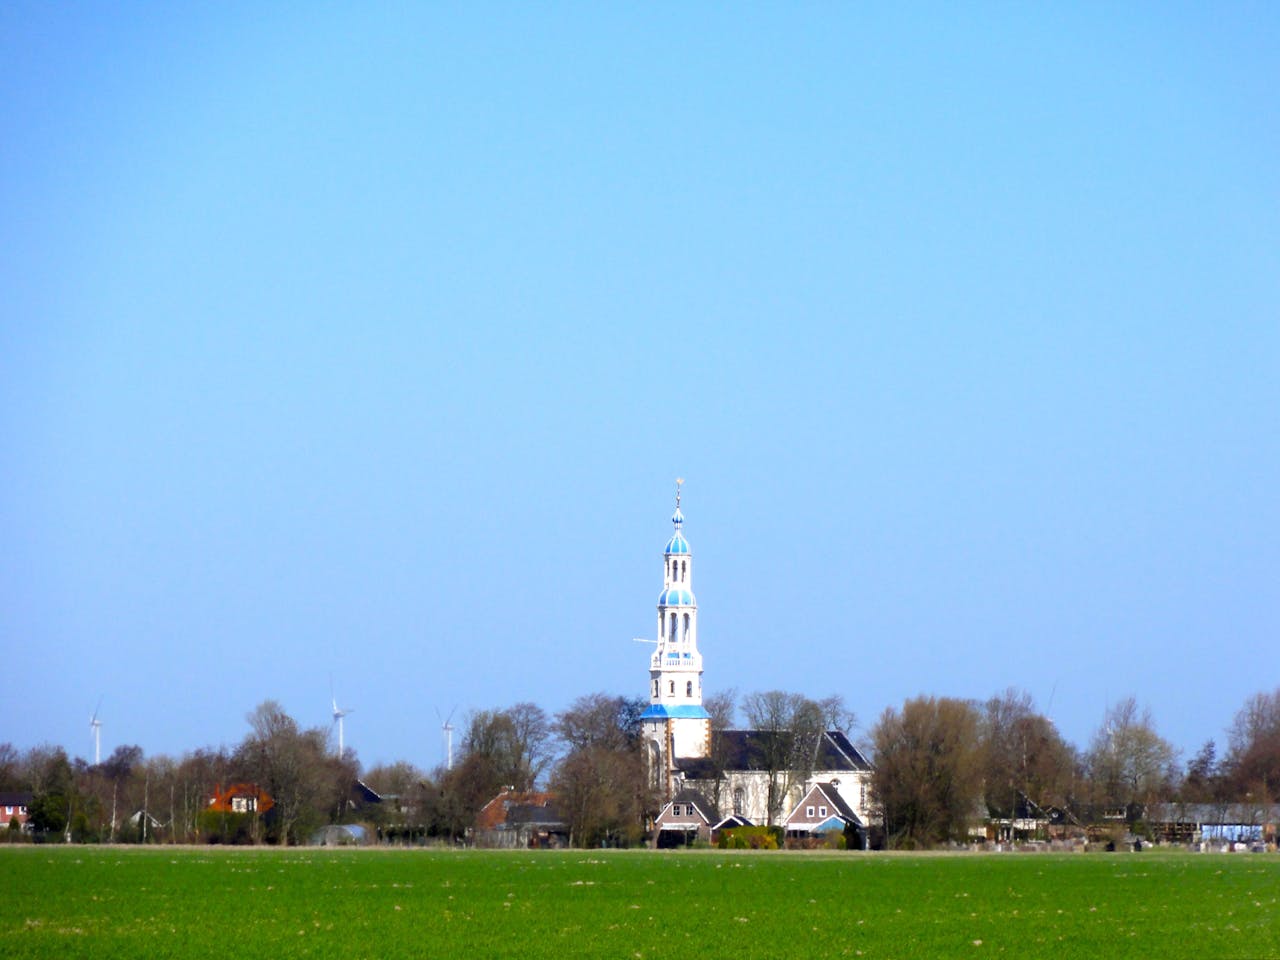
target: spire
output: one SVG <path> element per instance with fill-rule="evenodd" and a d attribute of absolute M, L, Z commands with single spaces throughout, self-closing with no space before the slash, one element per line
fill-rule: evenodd
<path fill-rule="evenodd" d="M 672 517 L 672 521 L 675 527 L 676 532 L 679 533 L 684 519 L 681 509 L 681 498 L 682 486 L 684 482 L 683 478 L 676 478 L 677 487 L 675 512 Z"/>

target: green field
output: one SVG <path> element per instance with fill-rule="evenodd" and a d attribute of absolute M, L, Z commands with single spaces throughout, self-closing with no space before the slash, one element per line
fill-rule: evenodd
<path fill-rule="evenodd" d="M 0 958 L 171 957 L 232 959 L 299 957 L 524 957 L 741 958 L 799 956 L 908 957 L 945 956 L 1235 958 L 1280 957 L 1280 857 L 1272 855 L 1102 854 L 915 855 L 679 852 L 449 852 L 366 850 L 203 849 L 32 846 L 0 849 L 5 895 L 0 900 Z"/>

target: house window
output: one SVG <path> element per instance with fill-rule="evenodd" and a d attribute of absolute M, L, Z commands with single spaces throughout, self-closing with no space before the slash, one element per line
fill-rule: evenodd
<path fill-rule="evenodd" d="M 693 695 L 693 685 L 692 681 L 688 681 L 686 685 L 686 696 L 691 698 Z"/>
<path fill-rule="evenodd" d="M 825 818 L 828 812 L 828 808 L 824 805 L 818 807 L 818 815 Z"/>
<path fill-rule="evenodd" d="M 811 818 L 815 817 L 815 810 L 813 806 L 806 806 L 806 817 Z"/>
<path fill-rule="evenodd" d="M 733 812 L 737 815 L 742 815 L 745 799 L 745 792 L 743 788 L 739 787 L 734 789 L 733 794 Z"/>

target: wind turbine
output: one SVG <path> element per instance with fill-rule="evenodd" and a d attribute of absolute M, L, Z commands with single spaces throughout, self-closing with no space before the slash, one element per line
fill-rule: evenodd
<path fill-rule="evenodd" d="M 453 761 L 452 736 L 454 728 L 451 722 L 452 717 L 456 711 L 456 704 L 451 711 L 447 718 L 442 718 L 439 709 L 436 708 L 437 717 L 442 720 L 441 730 L 446 752 L 446 770 L 451 770 Z"/>
<path fill-rule="evenodd" d="M 103 722 L 97 718 L 102 702 L 101 696 L 99 702 L 91 717 L 89 723 L 94 741 L 95 745 L 94 762 L 95 766 L 100 764 L 100 730 Z"/>
<path fill-rule="evenodd" d="M 344 756 L 344 717 L 355 709 L 354 708 L 340 709 L 336 701 L 336 698 L 333 693 L 332 680 L 331 681 L 331 697 L 333 721 L 337 724 L 338 730 L 338 755 L 340 759 Z"/>

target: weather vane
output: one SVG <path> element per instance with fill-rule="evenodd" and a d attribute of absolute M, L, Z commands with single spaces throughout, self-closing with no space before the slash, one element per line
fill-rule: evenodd
<path fill-rule="evenodd" d="M 681 498 L 681 489 L 684 479 L 680 477 L 676 477 L 677 489 L 677 494 L 676 505 L 679 509 Z"/>

